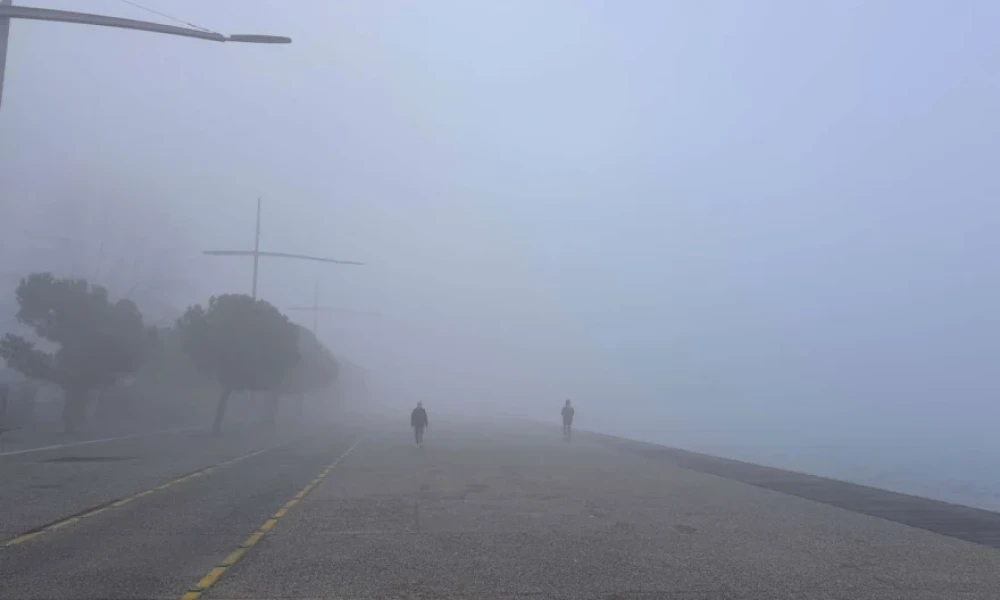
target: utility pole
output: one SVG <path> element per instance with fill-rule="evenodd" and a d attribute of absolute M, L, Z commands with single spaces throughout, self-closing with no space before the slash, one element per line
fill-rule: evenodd
<path fill-rule="evenodd" d="M 320 312 L 342 312 L 358 314 L 376 314 L 374 313 L 366 313 L 333 307 L 319 305 L 319 278 L 317 277 L 314 288 L 313 301 L 312 306 L 292 306 L 287 308 L 287 310 L 294 311 L 305 311 L 312 312 L 312 333 L 319 341 L 318 324 L 318 317 Z M 299 410 L 301 415 L 303 409 L 304 395 L 299 397 Z M 338 361 L 343 360 L 338 357 Z"/>
<path fill-rule="evenodd" d="M 260 233 L 261 207 L 261 198 L 258 197 L 257 202 L 256 219 L 255 236 L 253 260 L 252 298 L 257 299 L 258 270 L 260 251 L 259 247 Z"/>
<path fill-rule="evenodd" d="M 383 316 L 378 313 L 359 311 L 330 306 L 321 306 L 319 303 L 319 282 L 317 278 L 314 290 L 313 304 L 310 306 L 291 306 L 286 309 L 290 311 L 305 311 L 312 312 L 313 316 L 312 329 L 314 335 L 319 340 L 318 325 L 318 317 L 320 312 L 329 313 L 334 312 L 368 316 Z M 338 358 L 337 361 L 344 361 L 351 364 L 347 359 Z M 356 364 L 351 366 L 357 368 Z"/>
<path fill-rule="evenodd" d="M 312 312 L 313 319 L 312 322 L 312 330 L 313 334 L 318 336 L 318 317 L 320 310 L 325 311 L 332 310 L 332 307 L 324 307 L 319 305 L 319 281 L 317 277 L 314 288 L 313 302 L 311 306 L 296 306 L 288 307 L 288 310 L 295 311 Z"/>
<path fill-rule="evenodd" d="M 8 44 L 11 18 L 3 16 L 0 12 L 0 103 L 2 103 L 2 96 Z M 0 11 L 8 10 L 11 6 L 12 0 L 0 0 Z"/>
<path fill-rule="evenodd" d="M 315 283 L 314 289 L 314 293 L 313 306 L 314 304 L 312 330 L 315 336 L 317 333 L 318 325 L 319 303 L 319 284 L 318 279 Z"/>
<path fill-rule="evenodd" d="M 354 265 L 361 265 L 365 263 L 353 261 L 343 261 L 326 258 L 279 252 L 260 251 L 261 211 L 261 199 L 257 198 L 254 250 L 207 250 L 202 253 L 206 255 L 225 256 L 253 256 L 253 268 L 251 294 L 253 299 L 257 299 L 259 260 L 260 256 L 265 256 L 298 260 L 305 260 L 337 264 Z M 253 401 L 254 396 L 253 392 L 247 392 L 248 399 Z"/>
<path fill-rule="evenodd" d="M 291 39 L 283 36 L 248 34 L 240 34 L 226 35 L 205 29 L 169 25 L 153 22 L 80 12 L 12 5 L 12 0 L 0 0 L 0 101 L 2 101 L 3 84 L 10 25 L 11 19 L 20 19 L 78 24 L 137 30 L 155 33 L 180 36 L 216 42 L 230 42 L 284 44 L 291 43 Z"/>
<path fill-rule="evenodd" d="M 314 299 L 312 305 L 300 305 L 287 307 L 287 310 L 294 311 L 311 312 L 313 315 L 313 320 L 312 329 L 313 333 L 318 335 L 318 317 L 320 313 L 343 313 L 364 316 L 382 317 L 379 313 L 364 311 L 360 311 L 332 306 L 324 306 L 319 304 L 319 286 L 317 280 L 314 292 Z"/>
<path fill-rule="evenodd" d="M 344 265 L 363 265 L 364 263 L 356 261 L 345 261 L 328 258 L 281 252 L 261 251 L 259 243 L 261 224 L 261 198 L 257 200 L 257 213 L 255 231 L 255 241 L 253 250 L 207 250 L 202 253 L 206 255 L 225 256 L 253 256 L 253 268 L 251 294 L 253 298 L 257 298 L 259 258 L 263 256 L 299 260 L 303 260 Z"/>

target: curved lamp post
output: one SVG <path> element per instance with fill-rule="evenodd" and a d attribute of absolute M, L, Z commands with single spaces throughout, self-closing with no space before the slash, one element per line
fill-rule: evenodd
<path fill-rule="evenodd" d="M 3 83 L 10 23 L 11 19 L 21 19 L 91 25 L 144 31 L 155 33 L 181 36 L 216 42 L 228 42 L 276 44 L 290 44 L 290 37 L 252 34 L 237 34 L 229 35 L 187 27 L 176 26 L 147 21 L 70 11 L 11 5 L 11 0 L 0 0 L 0 101 L 2 101 Z"/>

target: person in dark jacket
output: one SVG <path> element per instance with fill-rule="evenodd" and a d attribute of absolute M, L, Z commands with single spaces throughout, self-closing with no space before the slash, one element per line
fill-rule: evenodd
<path fill-rule="evenodd" d="M 414 428 L 416 444 L 422 448 L 423 443 L 423 435 L 424 431 L 429 425 L 427 413 L 423 407 L 422 402 L 418 402 L 417 407 L 411 412 L 411 426 Z"/>
<path fill-rule="evenodd" d="M 574 408 L 572 407 L 569 399 L 567 399 L 561 411 L 563 426 L 564 439 L 567 441 L 571 441 L 571 431 L 572 423 L 575 412 Z"/>

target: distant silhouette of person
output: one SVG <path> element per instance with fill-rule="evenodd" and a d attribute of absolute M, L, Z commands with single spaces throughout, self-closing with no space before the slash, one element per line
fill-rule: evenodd
<path fill-rule="evenodd" d="M 572 427 L 572 423 L 575 412 L 575 409 L 571 406 L 571 402 L 568 398 L 561 411 L 563 426 L 564 439 L 567 441 L 571 441 Z"/>
<path fill-rule="evenodd" d="M 422 447 L 424 430 L 429 426 L 428 416 L 426 411 L 423 407 L 422 402 L 418 402 L 417 407 L 411 412 L 411 425 L 414 429 L 415 435 L 415 440 L 418 447 Z"/>

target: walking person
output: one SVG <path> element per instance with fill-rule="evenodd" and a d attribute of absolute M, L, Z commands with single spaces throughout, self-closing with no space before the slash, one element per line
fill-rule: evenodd
<path fill-rule="evenodd" d="M 572 423 L 575 412 L 575 410 L 571 405 L 571 401 L 567 399 L 561 411 L 563 426 L 563 432 L 565 441 L 571 441 L 572 429 Z"/>
<path fill-rule="evenodd" d="M 423 437 L 424 431 L 429 425 L 427 413 L 423 407 L 422 402 L 418 402 L 416 407 L 411 414 L 411 425 L 414 429 L 416 443 L 418 447 L 423 447 Z"/>

